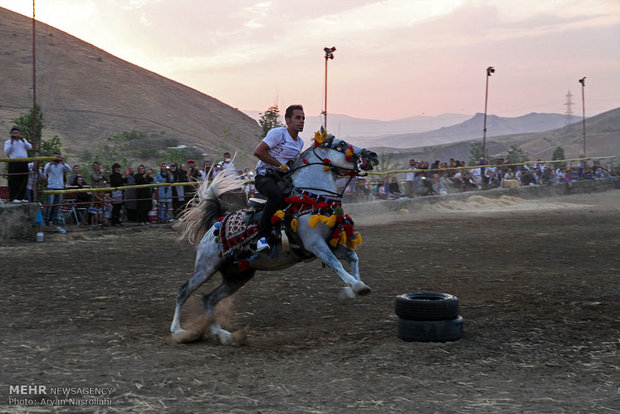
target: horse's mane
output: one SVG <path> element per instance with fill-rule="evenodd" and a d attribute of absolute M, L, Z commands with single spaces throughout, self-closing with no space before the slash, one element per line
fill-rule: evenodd
<path fill-rule="evenodd" d="M 201 184 L 194 197 L 188 202 L 188 206 L 180 217 L 180 221 L 177 228 L 181 228 L 182 232 L 178 239 L 187 238 L 189 242 L 193 244 L 196 240 L 200 240 L 217 219 L 225 213 L 226 209 L 219 198 L 223 194 L 229 192 L 238 191 L 242 189 L 247 180 L 240 180 L 233 170 L 223 170 L 210 183 L 206 180 Z"/>

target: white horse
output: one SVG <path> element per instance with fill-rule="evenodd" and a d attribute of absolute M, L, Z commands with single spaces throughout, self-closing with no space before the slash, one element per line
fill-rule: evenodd
<path fill-rule="evenodd" d="M 203 303 L 207 316 L 211 318 L 210 332 L 218 338 L 222 344 L 232 344 L 232 334 L 222 328 L 215 319 L 215 305 L 221 300 L 233 294 L 253 277 L 257 270 L 273 271 L 283 269 L 316 256 L 340 277 L 345 285 L 339 296 L 340 301 L 369 293 L 370 289 L 360 278 L 357 255 L 354 250 L 356 237 L 362 237 L 355 233 L 351 241 L 351 223 L 348 229 L 349 238 L 338 233 L 348 222 L 348 216 L 343 216 L 341 209 L 337 218 L 330 206 L 339 206 L 342 194 L 337 192 L 336 177 L 344 175 L 355 176 L 379 163 L 375 152 L 356 147 L 323 132 L 315 134 L 314 145 L 303 152 L 293 164 L 290 175 L 294 187 L 291 196 L 298 200 L 311 200 L 316 203 L 309 209 L 299 208 L 293 220 L 297 223 L 293 227 L 302 245 L 297 251 L 283 253 L 287 243 L 280 242 L 267 253 L 256 254 L 242 266 L 234 254 L 223 254 L 218 242 L 219 219 L 226 211 L 221 195 L 242 188 L 244 181 L 222 173 L 218 174 L 210 185 L 205 180 L 197 194 L 199 202 L 187 210 L 182 221 L 185 226 L 184 234 L 191 242 L 200 238 L 192 277 L 179 288 L 171 330 L 174 335 L 181 335 L 185 333 L 180 324 L 182 305 L 193 292 L 219 270 L 222 276 L 222 282 L 218 287 L 203 296 Z M 351 274 L 345 270 L 338 258 L 348 260 Z M 316 213 L 320 207 L 331 212 L 334 217 Z"/>

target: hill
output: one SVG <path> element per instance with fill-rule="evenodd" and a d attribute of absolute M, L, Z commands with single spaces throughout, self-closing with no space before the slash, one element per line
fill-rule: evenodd
<path fill-rule="evenodd" d="M 577 158 L 583 154 L 583 131 L 581 122 L 545 132 L 514 134 L 497 137 L 487 138 L 487 146 L 489 154 L 493 157 L 504 156 L 512 145 L 522 148 L 528 155 L 529 159 L 551 159 L 553 153 L 557 147 L 563 147 L 566 158 Z M 586 155 L 590 157 L 605 156 L 620 156 L 620 107 L 590 118 L 586 119 Z M 443 161 L 453 158 L 468 161 L 472 143 L 481 142 L 481 138 L 440 145 L 426 146 L 405 149 L 382 146 L 372 147 L 377 151 L 393 153 L 395 160 L 403 162 L 409 158 L 428 160 L 434 160 L 438 159 Z"/>
<path fill-rule="evenodd" d="M 478 113 L 470 119 L 460 123 L 421 133 L 411 133 L 391 135 L 385 135 L 375 138 L 361 137 L 351 140 L 359 145 L 366 146 L 376 145 L 380 141 L 382 146 L 394 148 L 408 148 L 451 143 L 482 137 L 484 125 L 484 114 Z M 555 129 L 566 125 L 568 121 L 572 123 L 577 122 L 581 119 L 572 115 L 570 119 L 565 115 L 557 114 L 531 113 L 518 117 L 511 118 L 492 115 L 487 115 L 487 138 L 520 133 L 542 132 Z"/>
<path fill-rule="evenodd" d="M 248 157 L 258 141 L 261 131 L 257 122 L 240 111 L 212 97 L 134 65 L 53 27 L 37 22 L 36 39 L 37 100 L 44 117 L 43 140 L 58 135 L 63 143 L 63 150 L 71 159 L 85 152 L 91 152 L 102 142 L 112 142 L 111 138 L 124 132 L 139 131 L 146 137 L 136 144 L 154 151 L 144 151 L 145 155 L 156 153 L 157 149 L 179 145 L 196 146 L 198 155 L 203 154 L 203 158 L 219 160 L 225 150 L 232 152 L 239 150 L 237 165 L 253 165 L 254 161 Z M 2 76 L 0 103 L 0 126 L 7 136 L 13 120 L 32 108 L 32 20 L 0 7 L 0 64 Z"/>

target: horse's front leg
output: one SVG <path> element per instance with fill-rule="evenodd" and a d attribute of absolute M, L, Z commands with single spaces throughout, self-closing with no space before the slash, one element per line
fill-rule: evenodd
<path fill-rule="evenodd" d="M 339 243 L 334 252 L 335 256 L 339 259 L 343 259 L 347 261 L 349 265 L 351 274 L 356 280 L 360 281 L 361 279 L 359 271 L 359 260 L 357 255 L 355 251 Z M 338 296 L 338 302 L 344 304 L 350 303 L 351 301 L 355 299 L 356 295 L 352 288 L 349 286 L 344 286 L 341 290 Z"/>
<path fill-rule="evenodd" d="M 350 267 L 350 271 L 353 277 L 357 280 L 361 280 L 359 269 L 359 259 L 355 251 L 339 243 L 337 247 L 334 251 L 334 255 L 339 259 L 343 259 L 347 261 Z"/>
<path fill-rule="evenodd" d="M 345 269 L 326 243 L 322 240 L 316 240 L 313 242 L 308 244 L 304 243 L 306 249 L 311 252 L 321 260 L 326 265 L 336 272 L 337 275 L 342 279 L 344 283 L 352 289 L 355 294 L 360 295 L 364 295 L 370 293 L 371 289 L 366 284 L 360 280 L 358 267 L 357 264 L 357 256 L 354 251 L 353 253 L 355 260 L 351 265 L 352 271 L 354 275 L 349 274 Z M 353 255 L 347 255 L 352 259 Z"/>

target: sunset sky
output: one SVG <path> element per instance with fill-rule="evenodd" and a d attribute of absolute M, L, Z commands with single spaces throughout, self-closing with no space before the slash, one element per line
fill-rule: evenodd
<path fill-rule="evenodd" d="M 489 80 L 488 114 L 510 117 L 535 112 L 566 113 L 566 94 L 571 90 L 574 115 L 581 116 L 581 86 L 577 79 L 587 76 L 585 89 L 586 115 L 591 116 L 620 106 L 620 0 L 273 0 L 269 1 L 225 0 L 36 0 L 36 18 L 126 60 L 203 92 L 239 109 L 263 111 L 275 103 L 282 108 L 292 103 L 303 103 L 307 115 L 319 115 L 323 108 L 325 73 L 324 47 L 336 46 L 335 59 L 328 62 L 328 113 L 348 114 L 356 117 L 389 120 L 411 116 L 449 113 L 472 114 L 484 111 L 486 66 L 494 66 L 496 71 Z M 0 0 L 0 6 L 32 17 L 32 2 L 28 0 Z"/>

